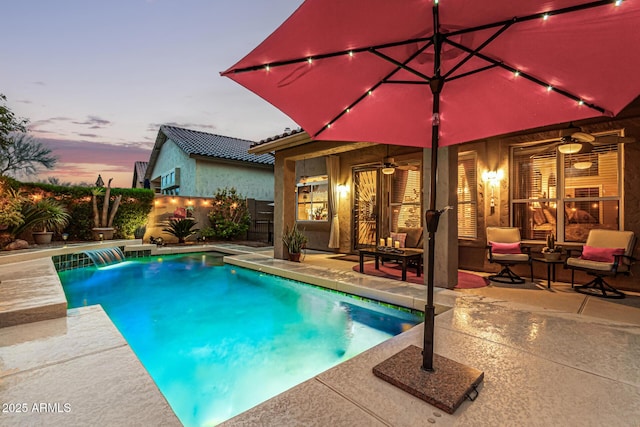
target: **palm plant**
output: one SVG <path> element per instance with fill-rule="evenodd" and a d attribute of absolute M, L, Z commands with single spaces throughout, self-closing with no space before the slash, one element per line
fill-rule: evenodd
<path fill-rule="evenodd" d="M 185 239 L 198 232 L 200 230 L 192 228 L 197 224 L 192 218 L 185 218 L 181 219 L 171 219 L 166 227 L 162 231 L 172 235 L 178 238 L 178 243 L 185 243 Z"/>
<path fill-rule="evenodd" d="M 22 224 L 8 229 L 13 236 L 17 236 L 27 230 L 31 230 L 45 233 L 50 231 L 57 232 L 61 231 L 68 223 L 71 217 L 64 205 L 56 200 L 52 199 L 44 199 L 35 203 L 27 203 L 22 206 L 21 212 L 24 220 Z"/>

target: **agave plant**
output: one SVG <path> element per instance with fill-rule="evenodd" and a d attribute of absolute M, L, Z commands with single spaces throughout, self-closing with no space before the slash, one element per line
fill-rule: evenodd
<path fill-rule="evenodd" d="M 198 232 L 200 230 L 192 228 L 197 224 L 192 218 L 185 218 L 181 219 L 171 219 L 166 227 L 162 231 L 172 235 L 178 238 L 178 243 L 184 243 L 186 238 Z"/>

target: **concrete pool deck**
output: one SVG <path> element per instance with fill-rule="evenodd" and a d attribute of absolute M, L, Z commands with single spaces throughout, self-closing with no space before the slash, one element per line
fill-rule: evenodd
<path fill-rule="evenodd" d="M 436 303 L 453 308 L 436 317 L 435 353 L 486 372 L 476 402 L 467 401 L 451 416 L 373 376 L 372 367 L 410 344 L 421 346 L 422 330 L 421 325 L 301 384 L 226 422 L 225 425 L 356 425 L 412 426 L 417 425 L 637 425 L 640 419 L 640 299 L 635 294 L 615 303 L 575 293 L 566 284 L 554 283 L 550 291 L 529 282 L 518 289 L 494 286 L 464 291 L 435 289 Z M 180 425 L 161 393 L 101 308 L 96 306 L 69 311 L 65 317 L 0 328 L 0 402 L 51 403 L 50 411 L 19 413 L 0 413 L 0 425 L 130 425 Z M 334 259 L 335 254 L 309 253 L 301 264 L 273 259 L 271 248 L 252 248 L 229 244 L 209 246 L 205 249 L 237 254 L 225 257 L 226 262 L 409 307 L 424 308 L 424 286 L 360 275 L 352 270 L 353 263 Z M 3 263 L 0 256 L 0 294 L 5 283 L 20 279 L 18 274 L 44 270 L 47 260 Z M 28 279 L 22 284 L 38 282 Z M 71 406 L 65 413 L 65 403 Z"/>

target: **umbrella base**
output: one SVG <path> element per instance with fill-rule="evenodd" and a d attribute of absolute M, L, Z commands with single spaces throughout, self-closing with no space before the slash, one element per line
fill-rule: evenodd
<path fill-rule="evenodd" d="M 478 394 L 477 387 L 483 380 L 484 372 L 475 369 L 435 354 L 433 356 L 433 365 L 434 371 L 430 372 L 422 370 L 422 349 L 413 345 L 406 348 L 373 368 L 373 373 L 380 378 L 442 410 L 452 415 L 465 399 L 475 400 Z"/>

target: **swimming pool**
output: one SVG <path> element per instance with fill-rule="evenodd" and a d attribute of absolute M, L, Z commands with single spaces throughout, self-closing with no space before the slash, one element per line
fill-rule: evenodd
<path fill-rule="evenodd" d="M 212 425 L 225 420 L 421 322 L 420 315 L 297 282 L 221 263 L 221 258 L 205 254 L 189 254 L 137 259 L 105 268 L 88 267 L 59 273 L 70 308 L 101 304 L 154 380 L 184 425 Z"/>

